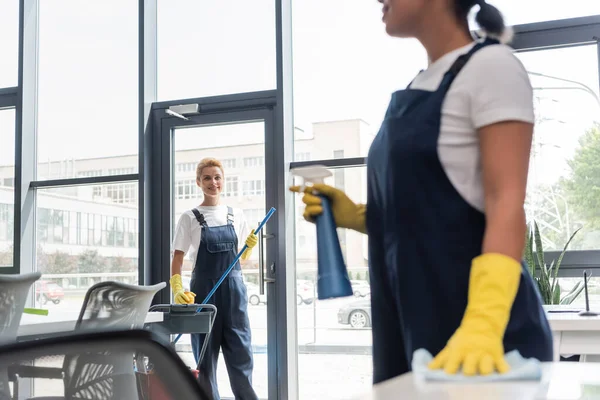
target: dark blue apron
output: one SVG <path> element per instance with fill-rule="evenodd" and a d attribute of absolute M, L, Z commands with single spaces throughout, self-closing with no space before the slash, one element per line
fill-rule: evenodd
<path fill-rule="evenodd" d="M 442 105 L 452 82 L 473 54 L 485 46 L 499 43 L 491 39 L 476 44 L 467 54 L 460 56 L 445 75 L 438 89 L 432 92 L 408 88 L 394 93 L 379 132 L 373 142 L 368 155 L 368 188 L 367 227 L 369 238 L 369 265 L 372 293 L 373 374 L 375 383 L 409 372 L 414 350 L 424 348 L 435 356 L 442 350 L 461 322 L 467 303 L 469 277 L 472 259 L 481 254 L 485 228 L 485 215 L 468 204 L 452 185 L 441 164 L 438 153 Z M 525 357 L 534 357 L 542 361 L 551 361 L 553 356 L 552 337 L 537 288 L 523 264 L 520 284 L 504 339 L 505 351 L 517 349 Z"/>
<path fill-rule="evenodd" d="M 247 310 L 248 301 L 246 288 L 243 279 L 239 261 L 208 302 L 216 306 L 217 314 L 207 348 L 199 367 L 200 380 L 211 386 L 213 398 L 219 400 L 216 372 L 219 353 L 222 350 L 229 376 L 231 387 L 236 400 L 257 400 L 258 398 L 252 387 L 253 357 L 251 343 L 251 333 Z M 238 250 L 238 239 L 234 228 L 232 208 L 228 207 L 228 225 L 211 227 L 207 225 L 203 215 L 195 209 L 192 210 L 202 229 L 200 243 L 190 285 L 191 291 L 195 293 L 197 301 L 202 301 L 208 294 L 236 257 Z M 199 358 L 205 334 L 191 334 L 191 340 L 193 352 L 197 363 Z"/>

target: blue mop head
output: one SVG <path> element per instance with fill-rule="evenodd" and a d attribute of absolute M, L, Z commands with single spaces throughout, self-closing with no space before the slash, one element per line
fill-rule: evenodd
<path fill-rule="evenodd" d="M 474 376 L 466 376 L 460 371 L 454 375 L 448 374 L 442 370 L 430 370 L 427 366 L 433 359 L 432 355 L 425 349 L 419 349 L 414 352 L 412 364 L 412 371 L 415 376 L 422 377 L 428 381 L 467 382 L 484 382 L 507 381 L 539 381 L 542 377 L 542 370 L 540 362 L 536 359 L 531 358 L 527 359 L 523 358 L 517 350 L 506 353 L 505 359 L 510 366 L 510 370 L 504 374 L 495 373 L 485 376 L 478 375 Z"/>

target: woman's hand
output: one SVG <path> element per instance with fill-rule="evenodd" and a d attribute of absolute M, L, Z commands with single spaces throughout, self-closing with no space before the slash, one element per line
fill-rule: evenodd
<path fill-rule="evenodd" d="M 503 340 L 506 327 L 510 318 L 511 309 L 519 286 L 521 273 L 521 264 L 517 261 L 504 255 L 488 253 L 474 259 L 471 268 L 467 308 L 460 326 L 444 348 L 428 366 L 432 369 L 444 369 L 447 374 L 456 374 L 461 367 L 463 374 L 468 376 L 477 375 L 488 375 L 494 372 L 505 373 L 510 369 L 504 357 L 504 351 Z"/>
<path fill-rule="evenodd" d="M 175 274 L 170 278 L 170 283 L 174 297 L 175 304 L 194 304 L 196 294 L 192 292 L 188 291 L 184 291 L 180 274 Z"/>
<path fill-rule="evenodd" d="M 323 184 L 315 184 L 304 189 L 305 194 L 302 199 L 306 206 L 303 217 L 308 221 L 314 222 L 315 217 L 322 214 L 323 210 L 321 202 L 321 198 L 314 194 L 316 192 L 323 195 L 329 199 L 331 206 L 335 222 L 337 227 L 351 229 L 362 233 L 366 233 L 366 205 L 354 203 L 344 192 L 334 187 Z M 299 193 L 301 189 L 299 186 L 292 186 L 289 191 Z"/>
<path fill-rule="evenodd" d="M 253 229 L 246 239 L 245 244 L 247 248 L 241 256 L 242 260 L 248 260 L 252 253 L 252 249 L 256 246 L 258 242 L 258 238 L 256 234 L 255 235 L 254 230 Z"/>

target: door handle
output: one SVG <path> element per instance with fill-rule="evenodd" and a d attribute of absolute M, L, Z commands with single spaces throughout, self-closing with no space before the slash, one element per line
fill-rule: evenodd
<path fill-rule="evenodd" d="M 259 294 L 264 296 L 264 285 L 265 281 L 264 268 L 264 237 L 263 230 L 259 230 L 259 269 L 258 273 L 259 277 Z"/>
<path fill-rule="evenodd" d="M 259 277 L 259 291 L 260 295 L 264 295 L 264 287 L 265 283 L 274 283 L 275 279 L 273 278 L 265 277 L 264 260 L 264 240 L 273 238 L 276 236 L 272 234 L 264 234 L 262 229 L 258 234 L 259 240 L 259 269 L 258 273 Z M 274 275 L 275 269 L 275 264 L 273 263 L 270 268 L 271 275 Z"/>

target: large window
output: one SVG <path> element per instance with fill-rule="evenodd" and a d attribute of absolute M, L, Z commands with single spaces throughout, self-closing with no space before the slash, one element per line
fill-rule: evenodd
<path fill-rule="evenodd" d="M 37 246 L 36 261 L 37 269 L 43 273 L 41 281 L 36 284 L 36 300 L 39 305 L 55 310 L 58 317 L 65 316 L 80 309 L 86 290 L 93 284 L 108 280 L 137 284 L 138 280 L 138 211 L 137 204 L 123 204 L 110 198 L 94 198 L 94 186 L 77 186 L 58 189 L 41 189 L 37 191 L 36 228 L 36 242 Z M 110 191 L 114 192 L 113 187 L 121 185 L 103 185 Z"/>
<path fill-rule="evenodd" d="M 99 164 L 109 169 L 102 157 L 121 155 L 133 157 L 132 171 L 137 171 L 138 131 L 138 2 L 134 0 L 114 0 L 83 2 L 76 0 L 41 0 L 39 8 L 39 62 L 38 113 L 38 179 L 60 179 L 77 177 L 80 171 L 96 169 Z"/>
<path fill-rule="evenodd" d="M 338 146 L 343 145 L 345 157 L 365 156 L 382 120 L 392 93 L 405 87 L 427 63 L 426 54 L 417 41 L 392 39 L 387 36 L 381 18 L 381 5 L 377 1 L 347 0 L 342 3 L 333 1 L 315 0 L 293 1 L 293 54 L 294 96 L 295 149 L 296 161 L 304 161 L 303 154 L 310 150 L 312 160 L 331 159 L 333 150 L 343 149 Z"/>
<path fill-rule="evenodd" d="M 347 399 L 360 392 L 368 389 L 372 381 L 370 311 L 370 284 L 367 265 L 367 236 L 354 231 L 339 229 L 338 233 L 346 264 L 354 291 L 353 297 L 320 301 L 316 300 L 317 260 L 317 246 L 316 229 L 314 225 L 305 221 L 302 216 L 303 207 L 296 207 L 296 265 L 298 308 L 299 383 L 301 399 L 325 398 L 330 399 Z M 342 189 L 356 202 L 366 202 L 366 167 L 358 168 L 336 169 L 333 176 L 327 179 L 326 183 Z M 341 187 L 337 185 L 339 174 L 344 175 L 347 184 Z M 331 371 L 326 376 L 317 372 L 324 370 Z M 314 370 L 314 365 L 319 365 L 318 371 Z M 298 197 L 297 204 L 301 203 Z"/>
<path fill-rule="evenodd" d="M 223 1 L 219 0 L 198 1 L 194 0 L 158 0 L 158 43 L 157 47 L 158 77 L 158 100 L 191 98 L 274 89 L 276 87 L 275 34 L 275 0 L 248 1 L 244 0 Z"/>
<path fill-rule="evenodd" d="M 0 52 L 1 56 L 0 69 L 0 88 L 17 86 L 18 74 L 18 47 L 19 25 L 19 0 L 0 0 L 0 35 Z"/>
<path fill-rule="evenodd" d="M 349 0 L 342 3 L 319 0 L 293 1 L 293 45 L 295 152 L 294 161 L 316 160 L 329 160 L 367 156 L 370 145 L 379 128 L 393 92 L 406 87 L 419 71 L 427 66 L 427 56 L 420 44 L 413 40 L 399 40 L 388 37 L 381 19 L 381 4 L 375 1 Z M 356 297 L 314 302 L 317 261 L 315 227 L 303 221 L 300 210 L 297 215 L 295 238 L 296 244 L 297 293 L 304 299 L 298 301 L 299 390 L 301 399 L 327 398 L 332 399 L 348 399 L 369 388 L 372 382 L 369 292 L 366 253 L 366 235 L 340 229 L 338 233 L 342 250 L 355 287 Z M 335 169 L 328 182 L 343 189 L 356 201 L 361 201 L 366 187 L 365 168 Z"/>
<path fill-rule="evenodd" d="M 15 132 L 15 109 L 2 109 L 0 113 L 0 153 L 0 272 L 2 267 L 13 267 L 13 262 L 14 215 L 14 174 Z"/>
<path fill-rule="evenodd" d="M 580 229 L 570 245 L 570 250 L 585 250 L 600 249 L 600 141 L 600 108 L 598 66 L 598 52 L 596 44 L 576 47 L 517 53 L 529 73 L 534 90 L 534 102 L 536 109 L 536 125 L 531 160 L 527 208 L 529 220 L 538 222 L 544 242 L 544 249 L 548 251 L 561 250 L 574 232 Z"/>

